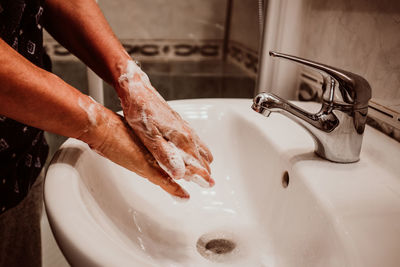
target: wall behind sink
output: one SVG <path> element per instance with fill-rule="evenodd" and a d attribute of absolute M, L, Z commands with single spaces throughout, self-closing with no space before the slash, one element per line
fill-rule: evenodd
<path fill-rule="evenodd" d="M 368 80 L 372 88 L 372 98 L 370 102 L 369 115 L 378 122 L 386 122 L 374 125 L 400 141 L 400 1 L 396 0 L 339 0 L 331 1 L 307 0 L 305 8 L 305 16 L 302 46 L 300 50 L 300 56 L 308 58 L 360 74 Z"/>
<path fill-rule="evenodd" d="M 129 54 L 143 63 L 142 67 L 148 74 L 155 88 L 168 100 L 187 98 L 212 97 L 244 97 L 248 98 L 254 96 L 255 78 L 257 67 L 258 31 L 257 10 L 258 0 L 104 0 L 98 0 L 99 5 L 109 23 Z M 46 33 L 43 40 L 53 63 L 53 72 L 64 80 L 84 93 L 88 93 L 85 65 L 67 51 Z M 110 86 L 104 85 L 105 105 L 114 111 L 121 110 L 119 100 L 114 90 Z M 51 155 L 66 138 L 48 133 Z M 226 53 L 229 48 L 229 55 L 228 60 L 223 60 Z M 232 24 L 228 33 L 227 24 Z M 246 32 L 246 28 L 252 29 Z"/>
<path fill-rule="evenodd" d="M 332 1 L 310 0 L 298 0 L 295 11 L 290 0 L 281 0 L 287 5 L 283 7 L 279 19 L 279 33 L 277 45 L 274 47 L 282 52 L 292 54 L 359 74 L 368 80 L 372 88 L 372 98 L 369 104 L 369 118 L 368 123 L 396 139 L 400 141 L 400 0 L 338 0 Z M 321 77 L 312 72 L 299 68 L 296 75 L 289 76 L 285 70 L 277 71 L 279 79 L 273 82 L 272 90 L 286 97 L 311 99 L 315 97 L 314 90 L 320 86 Z M 283 69 L 291 68 L 292 63 L 280 62 L 268 64 L 276 64 Z M 294 80 L 295 85 L 287 87 L 288 79 Z M 288 14 L 295 14 L 299 18 L 294 21 Z"/>
<path fill-rule="evenodd" d="M 119 39 L 127 41 L 134 39 L 139 43 L 151 40 L 156 44 L 169 42 L 177 44 L 211 44 L 219 48 L 219 56 L 223 57 L 224 53 L 229 52 L 229 59 L 236 63 L 254 77 L 257 71 L 259 39 L 260 35 L 258 6 L 259 0 L 151 0 L 99 0 L 99 5 Z"/>
<path fill-rule="evenodd" d="M 156 64 L 143 65 L 144 69 L 149 75 L 156 87 L 167 100 L 185 98 L 208 97 L 252 97 L 254 93 L 255 81 L 258 59 L 257 55 L 259 30 L 257 18 L 257 12 L 258 0 L 206 0 L 202 1 L 190 0 L 98 0 L 99 5 L 110 25 L 130 55 L 141 62 L 150 61 Z M 55 72 L 78 89 L 87 92 L 84 67 L 81 63 L 47 34 L 45 34 L 45 42 L 47 50 L 53 60 Z M 105 100 L 113 99 L 109 103 L 114 109 L 118 100 L 107 86 Z M 172 72 L 174 76 L 178 72 L 187 76 L 175 82 L 170 80 Z M 181 90 L 176 83 L 185 82 L 190 83 Z M 201 61 L 208 61 L 212 63 L 202 64 Z M 224 58 L 229 51 L 228 61 Z M 183 65 L 183 61 L 191 62 Z M 219 80 L 214 79 L 219 75 Z M 238 64 L 228 64 L 233 62 Z"/>
<path fill-rule="evenodd" d="M 229 31 L 227 35 L 228 49 L 228 59 L 238 65 L 250 75 L 255 78 L 258 71 L 258 55 L 260 40 L 261 29 L 259 17 L 259 8 L 260 0 L 232 0 L 231 3 Z M 266 1 L 264 0 L 260 2 L 262 3 Z"/>
<path fill-rule="evenodd" d="M 115 33 L 121 39 L 127 39 L 131 38 L 140 39 L 215 39 L 222 40 L 224 35 L 225 11 L 227 0 L 207 0 L 203 1 L 193 0 L 134 0 L 117 0 L 113 1 L 105 0 L 99 0 L 99 5 Z"/>

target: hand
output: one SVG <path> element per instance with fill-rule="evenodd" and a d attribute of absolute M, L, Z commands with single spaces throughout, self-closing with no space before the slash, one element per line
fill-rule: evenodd
<path fill-rule="evenodd" d="M 215 182 L 210 175 L 210 169 L 209 165 L 213 159 L 211 152 L 184 120 L 174 111 L 170 107 L 167 103 L 152 86 L 146 74 L 132 61 L 128 61 L 125 72 L 120 76 L 117 91 L 119 94 L 125 118 L 136 134 L 158 162 L 159 166 L 171 177 L 175 179 L 179 179 L 183 178 L 189 181 L 193 181 L 204 187 L 213 186 Z"/>
<path fill-rule="evenodd" d="M 167 174 L 159 167 L 153 156 L 149 152 L 139 139 L 133 132 L 123 117 L 105 108 L 101 105 L 91 100 L 82 101 L 78 102 L 80 106 L 87 111 L 91 126 L 85 132 L 79 139 L 89 144 L 92 149 L 101 155 L 149 180 L 151 182 L 159 186 L 171 195 L 181 198 L 190 198 L 189 194 Z"/>

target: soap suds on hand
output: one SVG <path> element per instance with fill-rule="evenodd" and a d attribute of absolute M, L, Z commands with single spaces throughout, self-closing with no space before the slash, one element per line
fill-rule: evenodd
<path fill-rule="evenodd" d="M 93 98 L 89 96 L 91 103 L 88 103 L 86 102 L 81 98 L 78 99 L 78 104 L 86 113 L 88 117 L 89 123 L 90 121 L 91 126 L 96 126 L 97 124 L 97 120 L 96 118 L 99 111 L 99 108 L 96 106 L 99 105 Z"/>
<path fill-rule="evenodd" d="M 171 169 L 159 162 L 158 163 L 160 166 L 170 177 L 179 179 L 184 177 L 185 171 L 185 163 L 180 153 L 179 148 L 176 147 L 173 143 L 168 141 L 168 142 L 162 144 L 165 146 L 162 151 L 166 151 L 168 159 L 168 163 L 169 163 L 172 169 Z"/>
<path fill-rule="evenodd" d="M 123 97 L 126 99 L 121 99 L 121 103 L 123 107 L 126 118 L 131 127 L 137 132 L 144 133 L 147 137 L 152 138 L 154 130 L 156 126 L 152 124 L 152 119 L 146 111 L 145 106 L 148 100 L 143 97 L 139 92 L 144 92 L 147 90 L 152 90 L 157 97 L 161 98 L 163 102 L 165 102 L 159 93 L 152 86 L 148 77 L 133 60 L 128 60 L 126 66 L 125 73 L 121 74 L 118 80 L 120 84 L 127 83 L 128 87 L 128 97 Z M 164 147 L 160 148 L 164 155 L 160 155 L 166 157 L 169 166 L 165 166 L 157 157 L 158 155 L 153 155 L 156 159 L 160 167 L 171 177 L 175 179 L 183 178 L 188 181 L 192 181 L 203 187 L 210 187 L 210 185 L 204 177 L 196 174 L 191 175 L 185 174 L 186 170 L 186 165 L 194 167 L 198 169 L 207 171 L 202 165 L 199 160 L 183 151 L 170 141 L 160 143 Z M 131 108 L 131 102 L 130 97 L 134 97 L 136 101 L 141 104 L 139 111 L 136 106 Z M 162 116 L 162 114 L 151 114 L 151 116 Z M 166 134 L 172 134 L 172 130 Z M 153 97 L 151 93 L 149 97 Z M 131 116 L 127 115 L 131 112 Z M 172 139 L 167 137 L 167 140 Z"/>

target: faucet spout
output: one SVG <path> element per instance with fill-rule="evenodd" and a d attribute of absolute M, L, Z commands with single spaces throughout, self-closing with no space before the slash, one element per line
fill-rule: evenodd
<path fill-rule="evenodd" d="M 295 121 L 306 128 L 302 123 L 305 122 L 324 132 L 330 132 L 334 130 L 339 124 L 339 120 L 331 110 L 329 105 L 324 104 L 319 112 L 314 114 L 308 112 L 284 99 L 283 99 L 276 95 L 267 93 L 261 93 L 254 98 L 254 102 L 252 107 L 255 111 L 260 113 L 268 117 L 271 112 L 277 112 L 292 118 Z"/>
<path fill-rule="evenodd" d="M 368 102 L 371 96 L 371 89 L 369 83 L 362 77 L 356 74 L 308 60 L 288 55 L 275 52 L 270 52 L 271 56 L 288 60 L 320 72 L 323 78 L 322 92 L 322 106 L 318 113 L 311 113 L 304 110 L 290 102 L 275 95 L 270 93 L 261 93 L 254 98 L 252 107 L 255 111 L 268 117 L 273 112 L 280 113 L 291 119 L 300 125 L 310 133 L 315 142 L 315 153 L 320 156 L 331 161 L 341 163 L 349 163 L 358 161 L 361 149 L 363 134 L 365 127 L 368 109 Z"/>
<path fill-rule="evenodd" d="M 287 117 L 295 122 L 309 132 L 313 139 L 315 144 L 315 153 L 321 157 L 337 163 L 349 163 L 358 161 L 361 147 L 363 133 L 358 133 L 354 127 L 352 113 L 343 111 L 334 113 L 335 108 L 324 102 L 319 112 L 315 113 L 311 113 L 273 94 L 267 93 L 261 93 L 254 98 L 252 108 L 255 111 L 269 117 L 271 113 L 279 113 Z M 366 113 L 361 112 L 359 118 L 366 118 Z"/>

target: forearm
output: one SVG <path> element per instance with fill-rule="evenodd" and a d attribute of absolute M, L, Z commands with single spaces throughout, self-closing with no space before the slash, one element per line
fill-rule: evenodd
<path fill-rule="evenodd" d="M 131 58 L 126 52 L 112 31 L 98 6 L 94 0 L 46 0 L 44 16 L 46 30 L 58 41 L 70 51 L 78 57 L 104 80 L 112 85 L 116 84 L 121 73 L 125 68 L 127 60 Z"/>
<path fill-rule="evenodd" d="M 0 114 L 31 126 L 69 137 L 77 138 L 89 144 L 91 148 L 112 161 L 148 179 L 173 195 L 187 199 L 189 195 L 183 189 L 163 172 L 154 160 L 152 156 L 128 126 L 122 117 L 100 105 L 64 82 L 56 76 L 34 65 L 19 54 L 9 46 L 0 38 Z"/>
<path fill-rule="evenodd" d="M 210 169 L 209 164 L 212 160 L 212 156 L 208 149 L 176 112 L 175 113 L 153 87 L 144 72 L 132 62 L 120 43 L 113 33 L 94 0 L 46 0 L 45 15 L 46 28 L 59 42 L 76 55 L 89 66 L 101 77 L 107 82 L 114 86 L 120 98 L 126 120 L 146 147 L 152 154 L 162 169 L 175 179 L 183 178 L 199 182 L 206 186 L 215 184 L 210 175 Z"/>
<path fill-rule="evenodd" d="M 90 102 L 90 99 L 72 87 L 68 85 L 56 76 L 34 65 L 19 54 L 9 46 L 0 38 L 0 114 L 34 127 L 53 132 L 65 136 L 79 138 L 90 124 L 87 114 L 79 105 L 79 101 L 84 104 Z"/>

